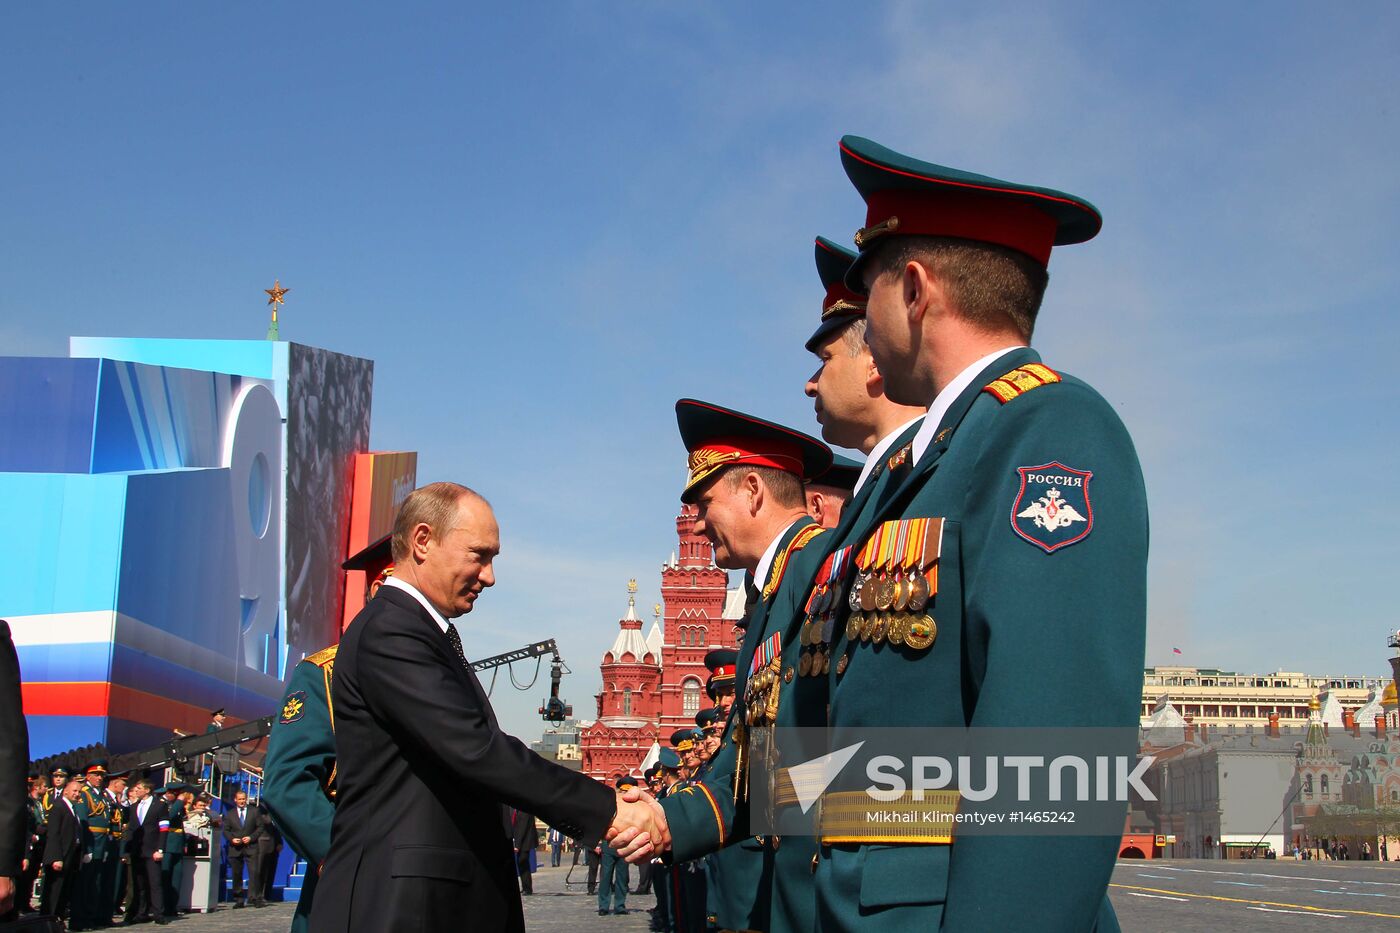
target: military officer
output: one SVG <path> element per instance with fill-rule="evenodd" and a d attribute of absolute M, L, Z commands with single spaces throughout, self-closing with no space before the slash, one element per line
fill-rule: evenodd
<path fill-rule="evenodd" d="M 78 870 L 76 890 L 70 908 L 75 928 L 105 926 L 110 925 L 112 914 L 112 899 L 118 860 L 117 841 L 120 837 L 121 825 L 116 806 L 103 786 L 107 771 L 105 760 L 99 759 L 87 764 L 84 773 L 85 783 L 74 806 L 75 815 L 89 830 L 84 839 L 83 863 Z"/>
<path fill-rule="evenodd" d="M 712 542 L 718 567 L 746 570 L 759 595 L 745 619 L 743 647 L 735 660 L 736 674 L 764 687 L 763 702 L 747 706 L 746 691 L 737 691 L 718 757 L 694 784 L 671 793 L 663 805 L 672 834 L 674 859 L 681 861 L 719 852 L 711 861 L 717 925 L 722 929 L 766 929 L 768 922 L 768 852 L 765 841 L 750 835 L 747 818 L 745 756 L 750 752 L 744 729 L 769 727 L 774 712 L 774 671 L 781 662 L 783 633 L 768 626 L 771 611 L 786 620 L 814 571 L 806 548 L 823 531 L 807 513 L 802 481 L 829 469 L 832 452 L 820 441 L 786 427 L 707 403 L 683 399 L 677 406 L 678 423 L 689 457 L 690 475 L 681 499 L 698 505 L 696 530 Z"/>
<path fill-rule="evenodd" d="M 733 704 L 735 688 L 735 668 L 738 657 L 738 651 L 728 648 L 717 648 L 707 652 L 704 658 L 704 663 L 710 673 L 706 686 L 707 695 L 720 711 L 719 724 L 722 727 L 727 719 Z"/>
<path fill-rule="evenodd" d="M 597 889 L 598 911 L 599 916 L 611 914 L 627 915 L 626 900 L 629 889 L 629 868 L 627 862 L 618 855 L 611 846 L 603 845 L 601 853 L 601 863 Z M 614 785 L 620 792 L 637 787 L 637 780 L 628 774 L 618 778 Z"/>
<path fill-rule="evenodd" d="M 653 859 L 654 889 L 657 899 L 655 918 L 651 926 L 653 931 L 672 933 L 676 930 L 675 912 L 678 901 L 679 876 L 674 866 L 664 859 L 658 857 Z M 663 747 L 659 749 L 657 765 L 657 785 L 654 793 L 658 800 L 663 799 L 680 780 L 681 759 L 672 747 Z"/>
<path fill-rule="evenodd" d="M 307 930 L 321 865 L 329 851 L 332 821 L 334 814 L 336 753 L 330 688 L 338 646 L 333 645 L 303 659 L 294 667 L 278 716 L 273 725 L 264 766 L 262 799 L 279 831 L 308 865 L 291 929 L 295 933 Z"/>
<path fill-rule="evenodd" d="M 703 857 L 679 861 L 671 857 L 669 872 L 671 896 L 670 901 L 671 929 L 677 933 L 702 933 L 709 928 L 707 903 L 708 893 L 708 867 Z M 665 753 L 670 753 L 677 763 L 673 781 L 668 774 L 667 797 L 682 793 L 696 785 L 694 751 L 696 740 L 695 730 L 687 728 L 674 731 L 670 737 L 671 749 L 662 749 L 661 762 L 666 769 L 668 760 Z"/>
<path fill-rule="evenodd" d="M 843 509 L 851 497 L 864 463 L 839 454 L 833 454 L 833 465 L 818 478 L 806 482 L 804 488 L 808 512 L 819 525 L 832 530 L 839 524 Z"/>
<path fill-rule="evenodd" d="M 184 870 L 185 844 L 184 820 L 186 815 L 186 805 L 179 795 L 191 789 L 190 785 L 172 781 L 158 790 L 167 807 L 167 816 L 160 821 L 163 854 L 160 863 L 160 876 L 162 888 L 163 916 L 168 919 L 177 918 L 179 911 Z"/>
<path fill-rule="evenodd" d="M 1083 381 L 1045 365 L 1028 345 L 1045 285 L 1051 247 L 1089 240 L 1101 226 L 1098 211 L 1078 197 L 921 162 L 854 136 L 841 141 L 841 160 L 868 209 L 846 285 L 868 294 L 866 339 L 891 400 L 931 406 L 914 439 L 889 459 L 911 467 L 898 483 L 890 483 L 853 526 L 843 571 L 831 580 L 835 608 L 828 718 L 834 749 L 867 727 L 1136 726 L 1145 629 L 1146 500 L 1132 441 L 1110 405 Z M 865 799 L 862 775 L 843 773 L 822 797 L 819 856 L 814 865 L 819 930 L 998 930 L 1035 929 L 1115 931 L 1117 924 L 1105 894 L 1118 838 L 978 835 L 935 822 L 885 833 L 838 814 Z M 922 805 L 944 814 L 970 803 L 953 791 Z"/>

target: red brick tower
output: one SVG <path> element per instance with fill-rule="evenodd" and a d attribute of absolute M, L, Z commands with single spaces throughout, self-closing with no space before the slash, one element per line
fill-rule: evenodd
<path fill-rule="evenodd" d="M 665 606 L 664 640 L 661 652 L 661 717 L 659 733 L 666 740 L 674 729 L 694 725 L 694 714 L 709 703 L 703 689 L 709 674 L 703 663 L 705 652 L 717 647 L 734 647 L 733 621 L 725 618 L 727 573 L 713 565 L 713 548 L 706 538 L 694 532 L 696 508 L 685 504 L 675 521 L 679 543 L 677 555 L 662 569 L 662 596 Z"/>
<path fill-rule="evenodd" d="M 619 621 L 620 630 L 611 649 L 605 653 L 601 666 L 602 692 L 596 695 L 598 720 L 581 731 L 581 771 L 603 779 L 610 779 L 626 774 L 638 774 L 637 767 L 657 739 L 657 723 L 661 710 L 660 684 L 661 668 L 656 645 L 649 643 L 642 633 L 642 622 L 635 610 L 636 580 L 628 583 L 629 599 L 627 614 Z"/>
<path fill-rule="evenodd" d="M 645 637 L 635 610 L 635 595 L 629 595 L 629 607 L 613 647 L 605 654 L 601 665 L 602 691 L 597 697 L 597 721 L 580 729 L 581 771 L 606 781 L 624 774 L 637 774 L 654 741 L 665 745 L 674 729 L 693 726 L 695 712 L 710 704 L 703 690 L 709 673 L 702 662 L 706 652 L 715 647 L 735 647 L 734 622 L 742 616 L 743 590 L 726 591 L 727 573 L 713 565 L 713 550 L 705 538 L 694 533 L 695 508 L 686 505 L 676 520 L 678 551 L 662 568 L 662 595 L 665 606 L 663 635 L 662 606 L 656 606 L 657 621 Z M 635 594 L 635 581 L 629 584 L 629 594 Z"/>

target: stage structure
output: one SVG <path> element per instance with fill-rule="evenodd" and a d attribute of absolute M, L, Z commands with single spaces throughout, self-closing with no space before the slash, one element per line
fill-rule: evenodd
<path fill-rule="evenodd" d="M 19 653 L 33 758 L 99 742 L 115 754 L 157 744 L 178 731 L 204 731 L 210 709 L 225 707 L 232 722 L 268 716 L 280 700 L 284 675 L 298 659 L 338 640 L 348 609 L 363 599 L 363 579 L 348 580 L 339 563 L 390 529 L 394 511 L 415 482 L 416 453 L 369 453 L 373 362 L 288 342 L 73 337 L 68 358 L 0 358 L 0 560 L 13 582 L 0 596 L 0 616 L 10 621 Z"/>

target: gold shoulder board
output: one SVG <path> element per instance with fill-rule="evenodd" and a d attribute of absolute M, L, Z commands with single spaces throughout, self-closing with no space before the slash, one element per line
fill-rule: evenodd
<path fill-rule="evenodd" d="M 1062 381 L 1060 375 L 1042 364 L 1030 363 L 1013 370 L 986 385 L 982 390 L 996 397 L 1003 405 L 1022 394 L 1045 385 Z"/>

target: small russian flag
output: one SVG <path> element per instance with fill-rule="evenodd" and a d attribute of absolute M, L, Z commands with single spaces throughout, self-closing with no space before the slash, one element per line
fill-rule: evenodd
<path fill-rule="evenodd" d="M 1174 647 L 1172 650 L 1174 654 L 1180 655 L 1182 653 L 1181 649 Z"/>

